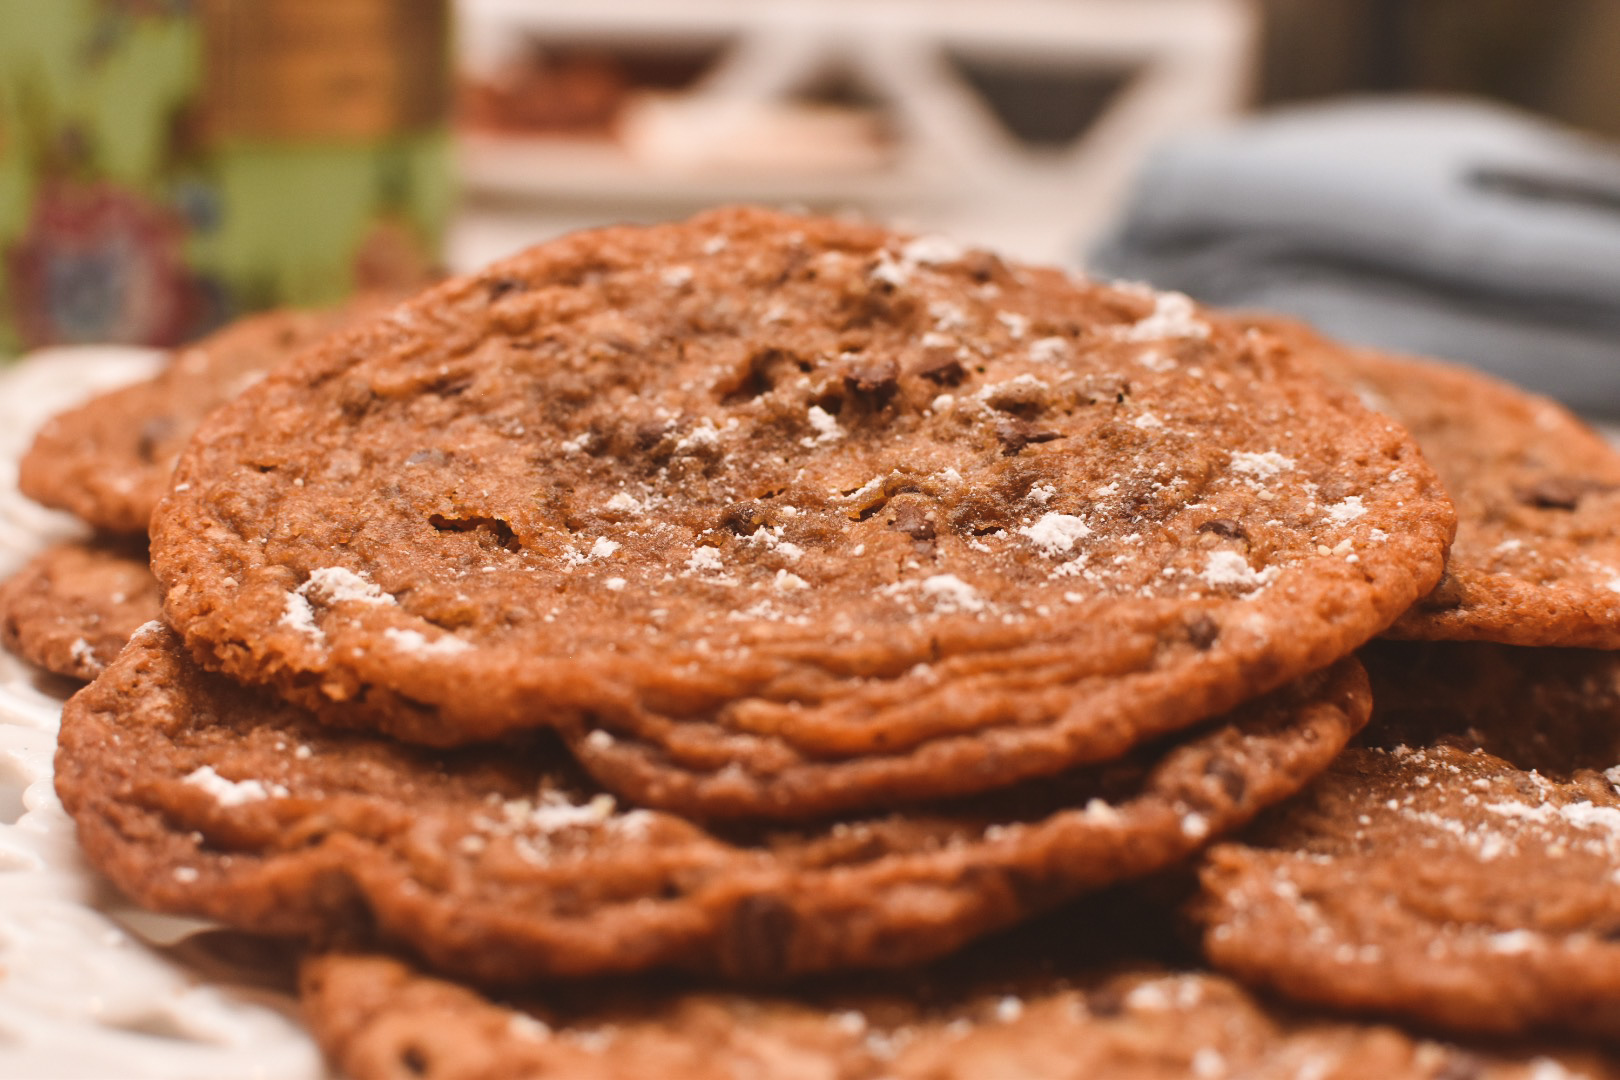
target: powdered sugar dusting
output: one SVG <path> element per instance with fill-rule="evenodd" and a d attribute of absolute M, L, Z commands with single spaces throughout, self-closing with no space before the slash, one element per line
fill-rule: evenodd
<path fill-rule="evenodd" d="M 1079 516 L 1050 512 L 1031 525 L 1020 527 L 1017 531 L 1030 539 L 1037 549 L 1049 557 L 1057 557 L 1071 553 L 1077 541 L 1091 535 L 1092 530 Z"/>
<path fill-rule="evenodd" d="M 700 547 L 695 549 L 685 564 L 690 572 L 720 572 L 724 570 L 724 561 L 718 550 L 712 547 Z"/>
<path fill-rule="evenodd" d="M 969 325 L 967 317 L 959 307 L 947 301 L 936 300 L 929 303 L 928 312 L 936 330 L 944 331 L 964 329 Z"/>
<path fill-rule="evenodd" d="M 1039 363 L 1050 363 L 1058 361 L 1066 357 L 1069 351 L 1068 341 L 1064 338 L 1054 336 L 1040 338 L 1032 341 L 1028 347 L 1028 356 L 1031 361 Z"/>
<path fill-rule="evenodd" d="M 1258 571 L 1252 568 L 1241 553 L 1230 550 L 1218 550 L 1208 553 L 1205 571 L 1199 576 L 1211 586 L 1220 587 L 1227 586 L 1248 589 L 1256 588 L 1269 583 L 1275 578 L 1278 572 L 1277 567 L 1267 567 Z"/>
<path fill-rule="evenodd" d="M 971 585 L 951 573 L 927 577 L 917 586 L 920 593 L 933 602 L 936 611 L 943 613 L 963 612 L 976 613 L 984 611 L 988 606 L 982 597 Z"/>
<path fill-rule="evenodd" d="M 997 313 L 996 318 L 1007 331 L 1010 337 L 1016 340 L 1023 339 L 1029 328 L 1029 320 L 1023 315 L 1013 312 L 1002 311 Z"/>
<path fill-rule="evenodd" d="M 1339 525 L 1344 525 L 1363 517 L 1367 511 L 1360 496 L 1350 496 L 1330 507 L 1324 513 L 1330 522 Z"/>
<path fill-rule="evenodd" d="M 551 1036 L 551 1029 L 543 1022 L 529 1015 L 521 1013 L 513 1013 L 507 1023 L 508 1032 L 516 1038 L 537 1042 L 543 1042 Z"/>
<path fill-rule="evenodd" d="M 431 655 L 447 656 L 468 652 L 472 647 L 469 643 L 451 634 L 446 634 L 431 639 L 417 630 L 391 627 L 384 630 L 384 637 L 400 651 L 418 655 Z"/>
<path fill-rule="evenodd" d="M 836 418 L 818 405 L 811 405 L 806 412 L 807 420 L 816 434 L 813 438 L 802 440 L 803 444 L 807 446 L 834 442 L 842 438 L 843 432 Z"/>
<path fill-rule="evenodd" d="M 396 603 L 394 597 L 386 593 L 362 575 L 343 567 L 324 567 L 312 571 L 307 580 L 296 590 L 300 596 L 312 598 L 318 602 L 328 605 L 351 602 L 373 605 L 391 605 Z"/>
<path fill-rule="evenodd" d="M 233 781 L 219 775 L 211 766 L 203 765 L 184 777 L 184 782 L 204 790 L 221 806 L 232 807 L 273 797 L 286 797 L 287 789 L 277 784 L 268 784 L 256 779 Z"/>
<path fill-rule="evenodd" d="M 962 248 L 955 242 L 945 237 L 936 235 L 925 235 L 911 240 L 902 248 L 901 256 L 905 261 L 921 265 L 931 265 L 949 263 L 959 260 L 963 254 Z"/>
<path fill-rule="evenodd" d="M 808 583 L 802 578 L 784 569 L 778 569 L 772 583 L 775 590 L 786 592 L 801 590 L 809 588 Z"/>
<path fill-rule="evenodd" d="M 1260 480 L 1272 479 L 1284 471 L 1292 469 L 1296 464 L 1294 460 L 1275 451 L 1253 452 L 1240 452 L 1232 453 L 1230 467 L 1234 472 Z"/>
<path fill-rule="evenodd" d="M 509 822 L 533 827 L 543 833 L 552 833 L 571 828 L 595 826 L 606 822 L 613 814 L 616 804 L 614 797 L 608 794 L 598 794 L 583 805 L 573 803 L 556 791 L 546 791 L 536 806 L 521 800 L 507 803 L 505 807 Z"/>
<path fill-rule="evenodd" d="M 1492 934 L 1487 940 L 1487 945 L 1491 952 L 1508 955 L 1522 954 L 1529 951 L 1541 941 L 1540 936 L 1532 931 L 1520 929 Z"/>
<path fill-rule="evenodd" d="M 1203 339 L 1209 337 L 1210 329 L 1208 323 L 1197 317 L 1197 305 L 1185 294 L 1174 292 L 1164 292 L 1155 294 L 1155 308 L 1149 315 L 1128 327 L 1114 328 L 1113 335 L 1118 341 L 1141 342 L 1177 338 Z"/>
<path fill-rule="evenodd" d="M 1138 356 L 1137 361 L 1141 366 L 1156 373 L 1164 373 L 1177 367 L 1177 362 L 1158 349 L 1146 349 Z"/>
<path fill-rule="evenodd" d="M 1556 807 L 1550 803 L 1532 804 L 1506 801 L 1486 804 L 1484 808 L 1488 811 L 1505 817 L 1530 821 L 1541 824 L 1548 824 L 1560 818 L 1578 828 L 1607 831 L 1620 840 L 1620 808 L 1599 806 L 1585 800 Z"/>
<path fill-rule="evenodd" d="M 83 637 L 79 637 L 72 642 L 69 649 L 71 659 L 76 663 L 91 668 L 99 669 L 102 665 L 96 660 L 93 649 Z"/>
<path fill-rule="evenodd" d="M 677 442 L 676 452 L 687 453 L 701 448 L 718 446 L 720 442 L 721 430 L 715 426 L 710 418 L 704 417 L 701 422 Z"/>
<path fill-rule="evenodd" d="M 278 623 L 317 640 L 323 640 L 325 636 L 316 622 L 312 606 L 301 592 L 293 592 L 286 595 L 284 610 Z"/>
<path fill-rule="evenodd" d="M 898 289 L 908 285 L 914 263 L 897 260 L 886 250 L 879 252 L 877 261 L 869 273 L 871 279 Z"/>

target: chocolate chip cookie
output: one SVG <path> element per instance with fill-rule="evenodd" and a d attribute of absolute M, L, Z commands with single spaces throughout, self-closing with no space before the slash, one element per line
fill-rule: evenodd
<path fill-rule="evenodd" d="M 93 679 L 114 659 L 137 628 L 160 616 L 161 603 L 157 583 L 149 571 L 145 543 L 113 538 L 65 542 L 46 549 L 0 585 L 0 646 L 53 673 L 84 680 Z"/>
<path fill-rule="evenodd" d="M 383 956 L 336 952 L 306 961 L 301 980 L 305 1012 L 317 1040 L 336 1066 L 355 1080 L 640 1080 L 706 1080 L 711 1077 L 822 1077 L 838 1080 L 1089 1080 L 1100 1077 L 1140 1080 L 1370 1080 L 1614 1080 L 1620 1073 L 1601 1053 L 1565 1047 L 1555 1052 L 1528 1043 L 1467 1047 L 1409 1034 L 1386 1024 L 1327 1019 L 1264 1003 L 1219 974 L 1128 960 L 1102 964 L 1074 955 L 1072 925 L 1092 925 L 1081 911 L 1068 925 L 1050 923 L 929 969 L 879 983 L 817 985 L 789 994 L 744 994 L 722 988 L 603 987 L 538 990 L 515 1002 L 497 1000 Z"/>
<path fill-rule="evenodd" d="M 1620 1033 L 1620 724 L 1620 656 L 1610 653 L 1471 645 L 1389 645 L 1367 652 L 1378 712 L 1365 745 L 1349 749 L 1305 794 L 1270 817 L 1245 842 L 1212 849 L 1203 872 L 1205 944 L 1216 967 L 1294 998 L 1359 1011 L 1374 1010 L 1460 1031 L 1512 1033 L 1541 1028 L 1573 1030 L 1613 1039 Z"/>
<path fill-rule="evenodd" d="M 1393 626 L 1390 636 L 1415 639 L 1492 641 L 1510 644 L 1620 649 L 1620 454 L 1562 405 L 1461 366 L 1333 346 L 1302 327 L 1267 324 L 1319 357 L 1325 370 L 1411 431 L 1458 508 L 1458 531 L 1441 584 Z"/>
<path fill-rule="evenodd" d="M 218 919 L 244 929 L 330 939 L 376 930 L 382 941 L 402 942 L 441 970 L 494 981 L 669 967 L 758 980 L 811 971 L 900 965 L 937 955 L 1073 896 L 1168 866 L 1295 791 L 1332 759 L 1371 709 L 1363 675 L 1353 659 L 1297 683 L 1175 743 L 1007 790 L 887 815 L 824 822 L 791 831 L 760 825 L 711 828 L 659 811 L 625 807 L 585 778 L 548 732 L 514 745 L 435 751 L 318 724 L 308 714 L 196 668 L 171 632 L 154 623 L 64 709 L 55 783 L 91 862 L 145 907 Z"/>
<path fill-rule="evenodd" d="M 203 425 L 154 520 L 153 566 L 166 588 L 166 614 L 205 665 L 275 690 L 337 724 L 374 727 L 416 742 L 450 746 L 538 727 L 561 731 L 604 784 L 639 801 L 708 817 L 804 817 L 979 791 L 1109 758 L 1325 666 L 1383 628 L 1438 580 L 1453 513 L 1408 435 L 1298 363 L 1285 343 L 1248 333 L 1174 295 L 1094 286 L 945 243 L 839 221 L 730 209 L 674 225 L 581 232 L 443 286 L 283 367 Z"/>
<path fill-rule="evenodd" d="M 18 484 L 23 493 L 45 505 L 71 512 L 95 527 L 116 533 L 145 533 L 155 503 L 167 490 L 175 461 L 199 423 L 210 411 L 239 394 L 274 364 L 344 326 L 385 308 L 382 297 L 364 297 L 332 312 L 280 311 L 239 319 L 213 335 L 174 353 L 167 367 L 151 379 L 102 394 L 46 422 L 19 465 Z"/>

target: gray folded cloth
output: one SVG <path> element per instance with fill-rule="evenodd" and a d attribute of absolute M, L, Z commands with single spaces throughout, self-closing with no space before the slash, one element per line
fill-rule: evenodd
<path fill-rule="evenodd" d="M 1093 273 L 1139 279 L 1220 305 L 1259 308 L 1298 316 L 1347 341 L 1463 360 L 1595 414 L 1620 416 L 1620 149 L 1496 106 L 1458 100 L 1384 98 L 1275 112 L 1228 130 L 1181 139 L 1163 148 L 1146 165 L 1124 219 L 1087 260 Z"/>

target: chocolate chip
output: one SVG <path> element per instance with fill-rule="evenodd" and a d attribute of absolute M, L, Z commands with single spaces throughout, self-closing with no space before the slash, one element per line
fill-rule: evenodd
<path fill-rule="evenodd" d="M 952 350 L 933 350 L 922 364 L 915 369 L 914 374 L 938 385 L 954 387 L 961 384 L 966 376 L 966 370 Z"/>
<path fill-rule="evenodd" d="M 1461 607 L 1464 601 L 1462 588 L 1448 569 L 1442 576 L 1441 580 L 1432 591 L 1417 602 L 1417 609 L 1424 611 L 1436 611 L 1451 610 Z"/>
<path fill-rule="evenodd" d="M 1240 804 L 1247 789 L 1247 782 L 1243 774 L 1229 763 L 1216 758 L 1206 769 L 1206 775 L 1218 781 L 1228 798 L 1235 804 Z"/>
<path fill-rule="evenodd" d="M 921 508 L 909 503 L 903 503 L 897 506 L 895 514 L 890 523 L 894 528 L 920 542 L 933 541 L 936 536 L 935 522 Z"/>
<path fill-rule="evenodd" d="M 486 284 L 490 301 L 496 300 L 513 291 L 521 291 L 525 289 L 525 283 L 519 279 L 507 277 L 498 277 L 489 280 Z"/>
<path fill-rule="evenodd" d="M 1564 477 L 1549 477 L 1517 490 L 1516 497 L 1525 504 L 1545 509 L 1575 510 L 1583 494 L 1590 490 L 1589 485 L 1577 479 Z"/>
<path fill-rule="evenodd" d="M 844 375 L 844 383 L 851 392 L 869 401 L 879 408 L 893 397 L 898 388 L 899 380 L 898 366 L 892 358 L 854 364 Z"/>
<path fill-rule="evenodd" d="M 731 405 L 760 397 L 772 391 L 783 379 L 791 377 L 794 372 L 808 372 L 814 366 L 804 359 L 779 348 L 767 347 L 754 352 L 726 378 L 716 384 L 723 403 Z"/>
<path fill-rule="evenodd" d="M 901 372 L 893 359 L 886 358 L 855 364 L 844 375 L 844 385 L 854 392 L 871 397 L 891 397 L 901 381 Z"/>
<path fill-rule="evenodd" d="M 996 438 L 1002 443 L 1002 456 L 1013 456 L 1019 454 L 1028 444 L 1048 442 L 1063 437 L 1059 432 L 1039 429 L 1027 421 L 1014 417 L 1003 417 L 996 421 Z"/>
<path fill-rule="evenodd" d="M 750 535 L 766 522 L 764 511 L 757 503 L 739 503 L 727 506 L 720 516 L 720 526 L 737 535 Z"/>
<path fill-rule="evenodd" d="M 639 422 L 633 429 L 632 436 L 633 444 L 636 450 L 646 452 L 658 446 L 670 429 L 669 421 L 659 420 Z"/>
<path fill-rule="evenodd" d="M 428 523 L 439 532 L 477 533 L 487 537 L 497 546 L 515 552 L 523 549 L 514 531 L 507 522 L 498 518 L 478 515 L 456 518 L 449 518 L 439 514 L 432 514 Z"/>
<path fill-rule="evenodd" d="M 1005 263 L 992 252 L 981 250 L 972 250 L 963 255 L 959 261 L 976 282 L 982 284 L 987 283 L 1007 273 Z"/>
<path fill-rule="evenodd" d="M 1197 528 L 1198 533 L 1212 533 L 1220 537 L 1228 539 L 1246 539 L 1246 534 L 1241 525 L 1232 519 L 1216 518 L 1200 524 Z"/>
<path fill-rule="evenodd" d="M 407 1044 L 400 1050 L 400 1063 L 407 1073 L 414 1076 L 426 1076 L 429 1069 L 429 1060 L 421 1048 L 414 1044 Z"/>
<path fill-rule="evenodd" d="M 176 421 L 170 416 L 154 416 L 143 422 L 138 436 L 137 451 L 142 461 L 148 464 L 155 462 L 158 445 L 174 434 L 176 427 Z"/>
<path fill-rule="evenodd" d="M 1219 623 L 1207 615 L 1201 614 L 1192 617 L 1185 624 L 1188 640 L 1197 650 L 1204 651 L 1211 647 L 1218 638 L 1220 631 Z"/>

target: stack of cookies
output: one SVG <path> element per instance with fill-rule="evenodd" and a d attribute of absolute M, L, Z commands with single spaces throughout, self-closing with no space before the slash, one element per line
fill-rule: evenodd
<path fill-rule="evenodd" d="M 1091 284 L 947 243 L 840 221 L 725 209 L 676 225 L 581 232 L 251 363 L 219 338 L 143 387 L 48 426 L 21 471 L 31 493 L 127 533 L 142 507 L 115 521 L 85 512 L 115 502 L 76 430 L 129 431 L 93 450 L 158 481 L 147 584 L 138 553 L 52 552 L 0 591 L 6 641 L 58 670 L 97 677 L 64 708 L 56 782 L 91 862 L 143 905 L 303 940 L 310 1024 L 340 1067 L 357 1079 L 579 1076 L 1496 1076 L 1611 1075 L 1599 1046 L 1620 1034 L 1620 671 L 1604 652 L 1385 642 L 1356 654 L 1377 635 L 1614 649 L 1620 637 L 1620 459 L 1560 409 L 1472 375 L 1338 349 L 1297 327 L 1218 315 L 1173 294 Z M 95 607 L 120 557 L 117 594 L 163 607 L 108 661 L 132 620 Z M 1517 1041 L 1464 1048 L 1356 1018 L 1368 1015 Z"/>

